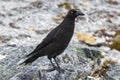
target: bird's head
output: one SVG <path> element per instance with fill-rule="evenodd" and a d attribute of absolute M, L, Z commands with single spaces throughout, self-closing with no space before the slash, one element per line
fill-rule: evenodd
<path fill-rule="evenodd" d="M 67 17 L 76 18 L 78 16 L 84 16 L 84 13 L 78 10 L 72 9 L 68 12 Z"/>

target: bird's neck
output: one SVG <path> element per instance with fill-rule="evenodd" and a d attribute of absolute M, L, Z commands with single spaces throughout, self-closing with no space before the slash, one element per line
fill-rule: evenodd
<path fill-rule="evenodd" d="M 60 24 L 62 25 L 66 25 L 61 27 L 64 27 L 62 28 L 68 31 L 74 31 L 75 22 L 75 18 L 73 18 L 65 17 L 62 23 Z"/>

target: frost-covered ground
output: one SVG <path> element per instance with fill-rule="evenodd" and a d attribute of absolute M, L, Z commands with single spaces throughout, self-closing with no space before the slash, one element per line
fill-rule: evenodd
<path fill-rule="evenodd" d="M 4 66 L 0 65 L 1 69 L 0 74 L 3 70 L 4 73 L 6 71 L 2 69 L 12 69 L 8 67 L 14 63 L 11 64 L 10 62 L 6 63 L 6 59 L 7 59 L 14 62 L 19 61 L 18 57 L 23 57 L 22 54 L 25 55 L 23 50 L 20 49 L 29 49 L 27 50 L 29 51 L 25 50 L 28 54 L 31 50 L 30 46 L 35 46 L 41 42 L 41 41 L 47 34 L 50 31 L 60 23 L 63 19 L 63 18 L 68 11 L 69 8 L 75 8 L 79 9 L 85 13 L 85 17 L 83 18 L 78 17 L 76 20 L 75 31 L 76 32 L 83 32 L 92 35 L 96 30 L 105 29 L 110 33 L 108 34 L 112 34 L 111 30 L 120 30 L 120 0 L 72 0 L 0 0 L 0 47 L 1 45 L 0 52 L 0 59 L 4 64 Z M 119 66 L 120 62 L 120 52 L 116 50 L 110 50 L 109 47 L 103 46 L 98 49 L 102 50 L 100 51 L 105 53 L 105 59 L 114 60 Z M 84 46 L 82 43 L 81 45 L 74 34 L 70 44 L 71 46 L 75 44 L 80 44 L 79 46 Z M 18 51 L 19 55 L 16 59 L 14 55 L 17 54 Z M 14 57 L 16 61 L 11 60 L 11 55 L 14 60 Z M 14 73 L 18 71 L 13 70 L 13 74 Z M 105 40 L 103 39 L 99 39 L 99 41 Z M 9 76 L 5 76 L 6 80 L 8 77 Z M 13 46 L 11 47 L 9 49 L 9 46 Z M 12 76 L 14 75 L 10 76 L 9 77 L 14 77 Z M 20 47 L 20 46 L 24 46 L 24 47 Z M 25 47 L 27 46 L 29 46 L 30 47 Z M 68 52 L 70 52 L 69 49 Z M 16 53 L 13 52 L 15 51 Z"/>

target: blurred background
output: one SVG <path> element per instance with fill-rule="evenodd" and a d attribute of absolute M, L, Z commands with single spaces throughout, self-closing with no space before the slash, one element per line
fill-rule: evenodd
<path fill-rule="evenodd" d="M 77 9 L 82 11 L 86 15 L 83 17 L 79 17 L 76 19 L 74 36 L 73 37 L 70 43 L 70 46 L 76 46 L 76 44 L 78 49 L 82 46 L 89 48 L 87 49 L 95 48 L 100 49 L 100 50 L 102 54 L 108 62 L 106 62 L 105 66 L 112 63 L 115 64 L 119 65 L 120 63 L 120 34 L 120 0 L 0 0 L 0 62 L 1 60 L 0 68 L 1 66 L 0 73 L 4 72 L 5 73 L 0 75 L 0 80 L 12 80 L 12 79 L 16 72 L 17 74 L 21 70 L 10 70 L 16 67 L 11 66 L 16 62 L 20 60 L 23 55 L 26 55 L 23 53 L 28 53 L 32 51 L 35 46 L 40 43 L 45 36 L 53 29 L 58 25 L 59 25 L 64 18 L 67 12 L 71 9 Z M 13 74 L 9 76 L 7 72 L 11 72 L 11 71 L 14 73 Z M 120 77 L 118 78 L 115 77 L 113 80 L 120 80 Z M 120 70 L 120 66 L 117 68 L 115 68 Z M 105 67 L 105 69 L 105 74 L 107 71 Z M 7 67 L 8 69 L 10 69 L 6 72 Z M 78 80 L 76 79 L 70 79 L 73 80 Z M 13 80 L 17 80 L 18 79 L 13 79 Z M 112 80 L 111 78 L 108 80 Z M 103 74 L 102 71 L 101 74 Z M 23 46 L 22 48 L 20 47 Z M 29 48 L 27 47 L 30 46 Z M 17 56 L 16 58 L 14 57 Z M 55 79 L 50 79 L 53 80 Z"/>

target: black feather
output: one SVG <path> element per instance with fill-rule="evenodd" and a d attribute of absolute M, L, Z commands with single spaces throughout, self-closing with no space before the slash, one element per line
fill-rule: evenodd
<path fill-rule="evenodd" d="M 44 55 L 48 56 L 49 59 L 54 58 L 58 55 L 60 54 L 65 50 L 69 43 L 72 37 L 74 31 L 75 19 L 78 15 L 85 15 L 81 12 L 76 10 L 71 9 L 73 10 L 70 10 L 66 16 L 61 24 L 54 29 L 47 35 L 45 39 L 43 39 L 43 40 L 35 49 L 35 50 L 26 56 L 27 58 L 22 64 L 24 63 L 27 64 L 31 63 L 37 59 L 38 58 L 42 56 L 46 56 Z"/>

